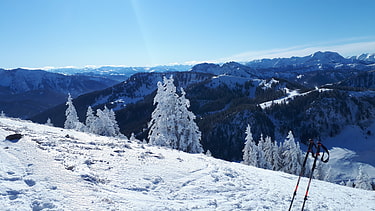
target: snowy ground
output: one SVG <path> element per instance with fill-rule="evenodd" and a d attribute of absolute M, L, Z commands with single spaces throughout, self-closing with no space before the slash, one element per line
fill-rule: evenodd
<path fill-rule="evenodd" d="M 192 210 L 287 210 L 297 178 L 292 175 L 260 169 L 236 163 L 227 162 L 202 155 L 193 155 L 173 150 L 148 146 L 136 141 L 103 137 L 15 120 L 0 118 L 0 206 L 2 210 Z M 350 188 L 320 181 L 313 180 L 305 210 L 375 210 L 375 192 Z M 292 210 L 300 210 L 307 180 L 303 178 Z M 6 136 L 16 132 L 23 133 L 24 137 L 15 143 L 5 140 Z"/>

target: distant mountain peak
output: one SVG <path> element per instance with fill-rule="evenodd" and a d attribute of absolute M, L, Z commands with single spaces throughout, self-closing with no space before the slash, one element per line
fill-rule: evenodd
<path fill-rule="evenodd" d="M 364 53 L 357 56 L 353 56 L 349 58 L 351 59 L 360 60 L 368 62 L 375 62 L 375 53 Z"/>
<path fill-rule="evenodd" d="M 322 52 L 323 51 L 319 51 L 314 53 L 310 56 L 313 58 L 319 59 L 323 58 L 327 58 L 333 60 L 341 60 L 346 59 L 339 54 L 340 53 L 328 51 Z"/>

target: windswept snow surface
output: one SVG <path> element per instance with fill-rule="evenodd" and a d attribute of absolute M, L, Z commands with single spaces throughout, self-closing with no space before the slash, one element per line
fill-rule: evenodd
<path fill-rule="evenodd" d="M 193 210 L 287 210 L 297 180 L 297 176 L 260 169 L 242 164 L 223 161 L 200 154 L 190 154 L 168 149 L 149 146 L 136 141 L 124 139 L 103 137 L 6 118 L 0 118 L 0 206 L 2 210 Z M 375 210 L 375 192 L 341 186 L 313 179 L 305 210 Z M 299 210 L 302 204 L 307 178 L 302 178 L 293 209 Z M 6 136 L 16 132 L 21 133 L 25 136 L 16 143 L 5 140 Z"/>

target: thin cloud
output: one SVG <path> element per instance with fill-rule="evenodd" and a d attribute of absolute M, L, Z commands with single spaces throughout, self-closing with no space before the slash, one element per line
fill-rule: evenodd
<path fill-rule="evenodd" d="M 304 56 L 312 54 L 318 51 L 330 51 L 337 52 L 344 56 L 353 56 L 364 53 L 375 53 L 375 41 L 368 41 L 366 42 L 361 42 L 342 44 L 332 45 L 310 46 L 306 45 L 304 46 L 297 46 L 281 49 L 273 49 L 261 51 L 251 51 L 242 53 L 225 58 L 219 59 L 218 62 L 235 61 L 241 62 L 242 61 L 249 61 L 257 59 L 268 58 L 286 58 L 294 56 Z"/>

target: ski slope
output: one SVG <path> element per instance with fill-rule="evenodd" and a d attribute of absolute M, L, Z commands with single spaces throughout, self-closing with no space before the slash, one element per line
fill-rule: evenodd
<path fill-rule="evenodd" d="M 166 210 L 287 210 L 297 180 L 297 176 L 257 168 L 237 163 L 226 162 L 199 154 L 190 154 L 168 149 L 155 147 L 133 140 L 103 137 L 69 130 L 41 125 L 19 120 L 0 118 L 0 210 Z M 375 192 L 341 186 L 313 179 L 305 210 L 375 210 Z M 292 211 L 301 209 L 307 178 L 302 178 Z M 21 133 L 25 136 L 16 143 L 5 140 L 6 136 L 16 132 Z"/>

